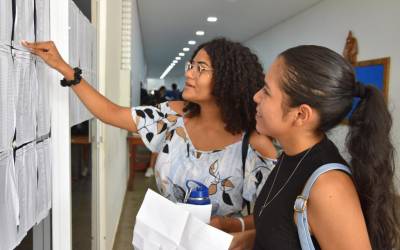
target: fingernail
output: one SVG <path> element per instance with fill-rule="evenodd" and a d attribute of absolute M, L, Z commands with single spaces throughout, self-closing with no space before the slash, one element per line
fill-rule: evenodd
<path fill-rule="evenodd" d="M 20 41 L 21 45 L 28 45 L 29 44 L 26 40 L 22 40 Z"/>

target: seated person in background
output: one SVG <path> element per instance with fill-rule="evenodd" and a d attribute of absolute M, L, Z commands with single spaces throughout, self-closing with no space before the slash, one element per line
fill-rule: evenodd
<path fill-rule="evenodd" d="M 172 86 L 172 90 L 167 90 L 166 95 L 166 99 L 170 101 L 175 100 L 181 100 L 181 94 L 177 87 L 177 84 L 176 83 L 172 83 L 171 88 Z"/>
<path fill-rule="evenodd" d="M 263 86 L 264 73 L 256 55 L 243 45 L 221 38 L 204 43 L 197 48 L 186 68 L 186 84 L 183 91 L 185 101 L 163 102 L 156 107 L 148 106 L 129 108 L 116 105 L 100 94 L 82 79 L 79 84 L 71 86 L 73 90 L 92 113 L 104 122 L 140 134 L 145 144 L 151 151 L 159 153 L 155 168 L 155 175 L 160 193 L 172 201 L 183 202 L 187 191 L 185 186 L 187 179 L 195 180 L 207 186 L 213 207 L 211 225 L 230 232 L 253 228 L 253 216 L 237 219 L 229 215 L 239 215 L 243 207 L 243 198 L 252 202 L 274 166 L 276 155 L 276 151 L 270 139 L 255 132 L 255 104 L 251 97 Z M 29 48 L 51 66 L 57 70 L 68 80 L 74 79 L 74 71 L 60 56 L 53 42 L 24 43 Z M 244 173 L 242 166 L 242 142 L 245 132 L 250 134 Z"/>

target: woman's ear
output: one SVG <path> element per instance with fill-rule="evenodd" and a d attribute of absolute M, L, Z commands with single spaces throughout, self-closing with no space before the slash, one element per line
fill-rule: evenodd
<path fill-rule="evenodd" d="M 303 126 L 307 124 L 308 124 L 315 119 L 315 115 L 314 111 L 310 106 L 306 104 L 302 104 L 297 108 L 296 115 L 294 123 L 295 126 Z"/>

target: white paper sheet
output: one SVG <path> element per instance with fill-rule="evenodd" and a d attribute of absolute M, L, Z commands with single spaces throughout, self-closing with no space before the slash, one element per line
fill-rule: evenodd
<path fill-rule="evenodd" d="M 32 141 L 36 139 L 36 103 L 38 94 L 37 93 L 37 78 L 35 65 L 31 54 L 23 52 L 16 51 L 14 63 L 15 71 L 15 78 L 17 89 L 17 97 L 16 120 L 16 145 L 18 146 Z"/>
<path fill-rule="evenodd" d="M 51 182 L 51 171 L 49 171 L 49 153 L 50 139 L 45 140 L 45 141 L 38 143 L 36 147 L 37 157 L 37 163 L 38 175 L 37 182 L 36 205 L 36 223 L 40 223 L 48 214 L 49 210 L 49 203 L 51 203 L 51 186 L 49 186 L 49 182 Z"/>
<path fill-rule="evenodd" d="M 97 52 L 96 44 L 97 34 L 96 29 L 71 0 L 70 2 L 70 11 L 69 9 L 70 16 L 69 23 L 70 29 L 69 31 L 70 37 L 69 41 L 70 45 L 70 49 L 69 58 L 70 64 L 82 68 L 82 77 L 91 85 L 96 89 L 98 89 L 97 79 L 94 80 L 94 75 L 97 78 Z M 93 118 L 93 116 L 71 90 L 69 98 L 70 109 L 70 126 L 73 126 L 87 120 Z"/>
<path fill-rule="evenodd" d="M 41 60 L 37 60 L 36 64 L 37 76 L 38 81 L 37 82 L 37 87 L 38 91 L 36 112 L 37 126 L 37 137 L 40 137 L 46 135 L 50 132 L 51 122 L 50 117 L 51 119 L 51 114 L 49 96 L 49 92 L 50 84 L 55 84 L 51 80 L 51 75 L 50 68 L 46 65 Z"/>
<path fill-rule="evenodd" d="M 143 203 L 137 215 L 132 243 L 137 250 L 157 249 L 204 250 L 224 250 L 229 248 L 233 236 L 208 225 L 192 215 L 186 210 L 153 191 L 149 189 L 146 193 Z"/>
<path fill-rule="evenodd" d="M 11 44 L 12 24 L 12 1 L 10 0 L 0 0 L 0 43 L 2 42 L 6 43 L 10 45 Z"/>
<path fill-rule="evenodd" d="M 17 227 L 19 223 L 18 214 L 19 216 L 19 203 L 16 182 L 15 170 L 14 167 L 13 154 L 12 149 L 4 152 L 0 153 L 0 250 L 7 250 L 15 248 L 17 245 Z"/>
<path fill-rule="evenodd" d="M 0 152 L 11 148 L 16 124 L 16 90 L 14 78 L 13 66 L 13 62 L 11 56 L 11 52 L 6 50 L 5 48 L 0 46 Z"/>
<path fill-rule="evenodd" d="M 36 5 L 37 27 L 37 31 L 36 36 L 37 34 L 36 40 L 39 41 L 46 41 L 50 40 L 50 1 L 48 0 L 35 0 Z"/>
<path fill-rule="evenodd" d="M 16 156 L 15 167 L 18 190 L 20 218 L 20 223 L 18 235 L 18 243 L 25 237 L 26 233 L 36 222 L 36 202 L 37 180 L 37 167 L 36 148 L 36 144 L 37 143 L 33 142 L 21 148 L 16 151 Z"/>
<path fill-rule="evenodd" d="M 20 50 L 29 51 L 20 44 L 20 40 L 35 41 L 34 22 L 34 0 L 16 0 L 16 14 L 14 28 L 14 46 Z"/>
<path fill-rule="evenodd" d="M 70 43 L 69 50 L 69 61 L 71 65 L 79 66 L 78 65 L 79 61 L 78 46 L 78 32 L 77 27 L 78 29 L 78 22 L 79 24 L 77 17 L 78 8 L 73 1 L 70 1 L 70 7 L 69 12 L 70 16 L 69 21 L 69 45 Z"/>
<path fill-rule="evenodd" d="M 186 210 L 187 211 L 192 215 L 197 218 L 201 221 L 207 224 L 209 224 L 212 210 L 212 206 L 211 204 L 207 205 L 196 205 L 184 203 L 179 203 L 175 204 L 177 205 L 181 208 Z"/>

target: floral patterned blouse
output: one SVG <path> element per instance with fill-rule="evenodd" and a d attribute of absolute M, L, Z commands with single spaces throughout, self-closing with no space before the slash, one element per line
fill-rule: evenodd
<path fill-rule="evenodd" d="M 227 215 L 240 212 L 242 208 L 243 197 L 249 201 L 254 201 L 275 164 L 275 159 L 264 158 L 249 145 L 247 155 L 244 176 L 242 165 L 242 140 L 227 146 L 223 149 L 211 151 L 200 151 L 194 147 L 185 128 L 183 117 L 178 114 L 168 106 L 168 102 L 163 102 L 156 107 L 148 106 L 132 107 L 132 116 L 145 145 L 153 152 L 159 153 L 155 167 L 155 175 L 158 188 L 162 195 L 175 202 L 183 202 L 187 191 L 186 181 L 190 179 L 200 182 L 208 187 L 212 208 L 212 215 Z"/>

